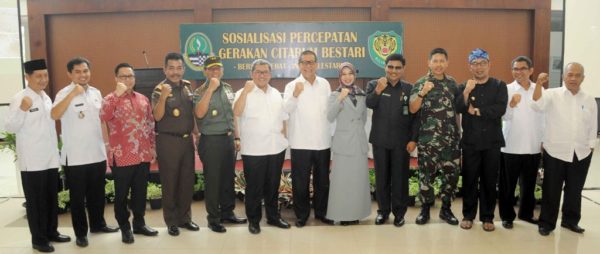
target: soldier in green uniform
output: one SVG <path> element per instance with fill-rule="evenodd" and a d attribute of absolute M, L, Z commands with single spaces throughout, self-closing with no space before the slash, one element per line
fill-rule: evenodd
<path fill-rule="evenodd" d="M 247 223 L 246 219 L 236 217 L 233 211 L 235 207 L 234 181 L 235 173 L 235 153 L 239 148 L 240 142 L 239 137 L 234 137 L 233 108 L 234 93 L 230 85 L 220 80 L 223 75 L 223 66 L 219 57 L 211 56 L 204 61 L 204 73 L 206 77 L 205 83 L 194 91 L 194 110 L 198 128 L 201 134 L 197 149 L 200 158 L 203 164 L 203 169 L 205 180 L 205 192 L 208 226 L 212 231 L 221 233 L 226 232 L 223 222 L 240 224 Z"/>
<path fill-rule="evenodd" d="M 170 53 L 165 56 L 164 69 L 166 79 L 156 86 L 152 95 L 153 114 L 156 122 L 156 147 L 162 190 L 163 215 L 170 235 L 175 236 L 179 235 L 179 226 L 197 232 L 199 228 L 191 219 L 191 205 L 194 181 L 194 153 L 193 140 L 191 135 L 194 128 L 194 121 L 192 100 L 191 85 L 188 81 L 182 79 L 184 71 L 182 54 L 177 53 Z"/>
<path fill-rule="evenodd" d="M 438 176 L 441 182 L 440 192 L 442 201 L 442 206 L 439 217 L 451 225 L 457 225 L 458 221 L 450 209 L 459 174 L 460 154 L 459 143 L 460 139 L 455 105 L 455 101 L 459 93 L 455 80 L 444 73 L 448 66 L 448 56 L 446 50 L 441 48 L 434 48 L 429 55 L 429 73 L 417 81 L 412 89 L 410 101 L 410 111 L 418 115 L 419 127 L 417 144 L 418 152 L 418 163 L 419 169 L 418 173 L 420 189 L 419 198 L 422 203 L 422 209 L 415 222 L 421 225 L 427 223 L 430 218 L 429 209 L 434 204 L 435 198 L 433 184 Z"/>

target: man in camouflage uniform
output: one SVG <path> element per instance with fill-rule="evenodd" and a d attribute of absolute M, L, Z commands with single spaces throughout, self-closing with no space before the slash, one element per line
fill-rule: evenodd
<path fill-rule="evenodd" d="M 453 78 L 445 74 L 448 64 L 447 51 L 441 48 L 435 48 L 429 54 L 429 73 L 417 81 L 412 89 L 410 101 L 410 113 L 418 113 L 419 128 L 417 146 L 419 155 L 418 160 L 419 169 L 418 173 L 420 189 L 419 198 L 422 203 L 422 209 L 416 220 L 416 224 L 423 225 L 430 219 L 429 209 L 434 204 L 435 198 L 433 185 L 436 177 L 440 177 L 441 184 L 440 193 L 443 204 L 439 216 L 443 220 L 452 225 L 457 225 L 458 221 L 450 209 L 459 174 L 460 153 L 459 146 L 460 139 L 455 107 L 455 100 L 458 96 L 459 91 Z"/>

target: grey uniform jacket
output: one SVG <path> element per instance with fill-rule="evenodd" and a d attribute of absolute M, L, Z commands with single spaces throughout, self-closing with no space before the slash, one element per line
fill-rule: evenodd
<path fill-rule="evenodd" d="M 327 117 L 330 122 L 336 122 L 336 126 L 332 142 L 331 150 L 334 153 L 345 155 L 355 155 L 366 154 L 368 151 L 368 142 L 365 128 L 365 124 L 367 119 L 366 96 L 356 96 L 357 104 L 355 107 L 348 95 L 340 104 L 337 100 L 340 92 L 334 91 L 331 95 L 328 101 L 328 113 Z"/>

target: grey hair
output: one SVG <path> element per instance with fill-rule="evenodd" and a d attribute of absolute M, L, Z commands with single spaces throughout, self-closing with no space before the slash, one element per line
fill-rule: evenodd
<path fill-rule="evenodd" d="M 256 66 L 259 65 L 267 65 L 269 69 L 270 72 L 271 70 L 271 63 L 268 61 L 264 59 L 257 59 L 252 62 L 252 66 L 251 71 L 254 71 Z"/>

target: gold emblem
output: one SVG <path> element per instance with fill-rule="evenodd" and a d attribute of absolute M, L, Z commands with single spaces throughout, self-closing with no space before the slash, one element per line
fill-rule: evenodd
<path fill-rule="evenodd" d="M 86 115 L 82 112 L 84 111 L 80 111 L 78 115 L 79 119 L 83 119 L 85 116 Z"/>
<path fill-rule="evenodd" d="M 173 109 L 172 113 L 175 117 L 179 117 L 180 113 L 180 110 L 178 108 L 174 108 L 176 109 Z"/>
<path fill-rule="evenodd" d="M 213 110 L 212 111 L 212 115 L 213 117 L 218 115 L 218 111 L 215 109 Z"/>

